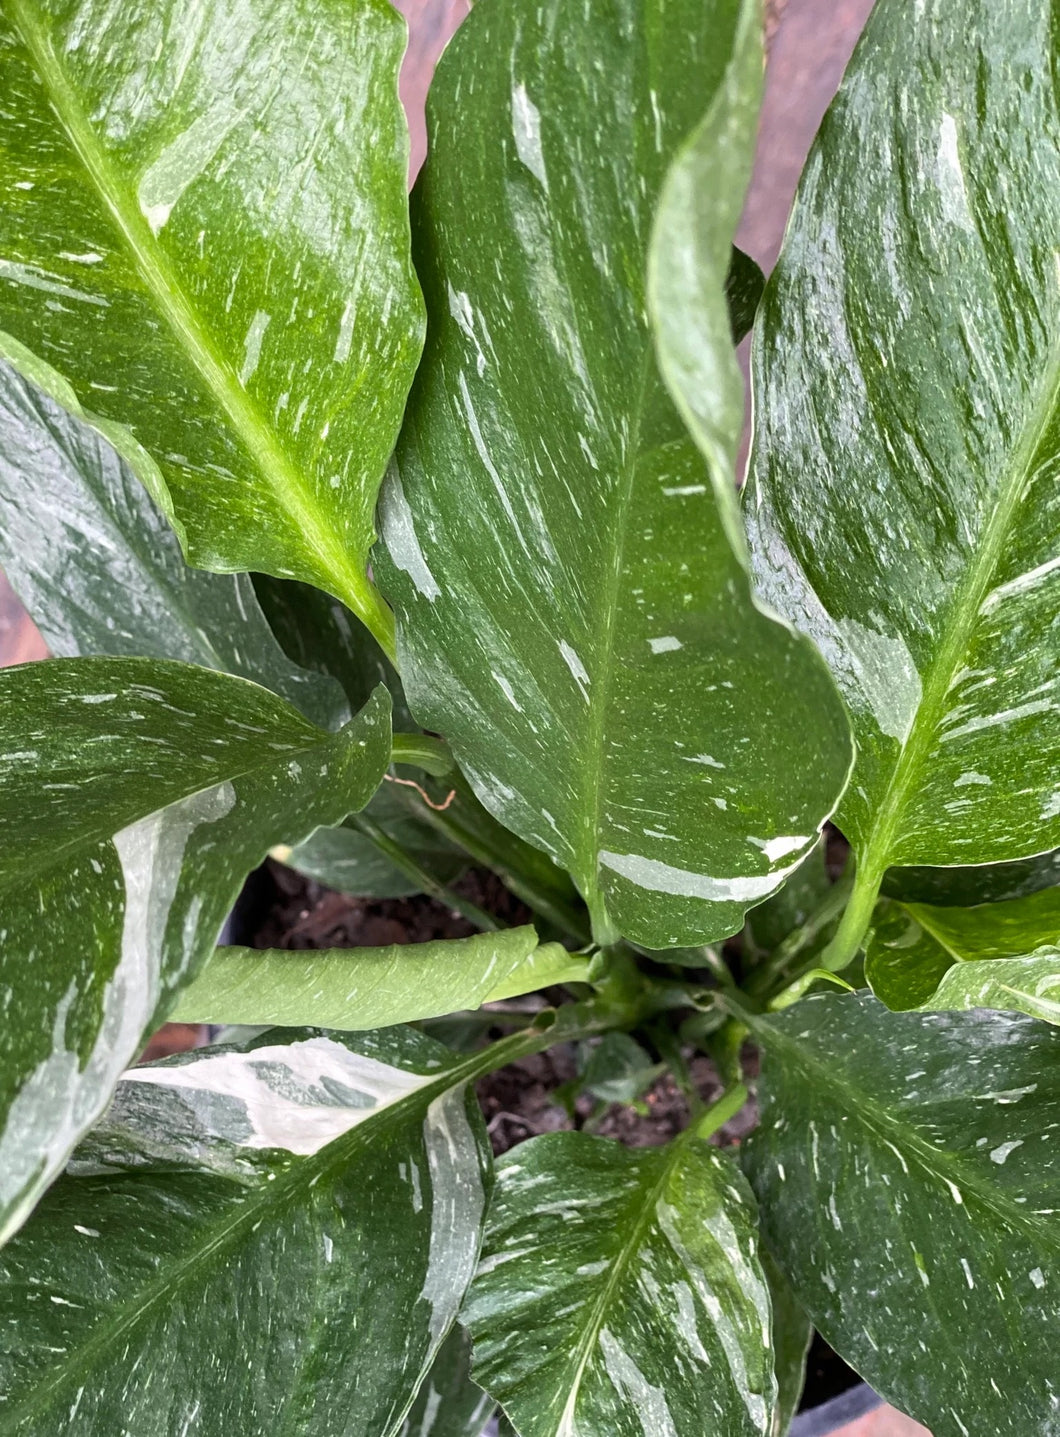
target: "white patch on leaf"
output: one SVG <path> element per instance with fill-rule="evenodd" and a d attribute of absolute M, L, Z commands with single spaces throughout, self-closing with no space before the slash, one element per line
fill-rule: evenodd
<path fill-rule="evenodd" d="M 380 519 L 382 535 L 391 559 L 395 566 L 410 577 L 417 591 L 431 603 L 441 594 L 441 589 L 430 570 L 416 534 L 413 517 L 405 496 L 398 468 L 392 463 L 383 487 L 380 504 Z"/>
<path fill-rule="evenodd" d="M 512 128 L 518 157 L 547 191 L 548 184 L 541 139 L 541 119 L 539 110 L 529 97 L 525 86 L 521 83 L 513 87 L 511 98 Z"/>
<path fill-rule="evenodd" d="M 150 1084 L 179 1092 L 193 1111 L 207 1124 L 206 1114 L 218 1111 L 215 1099 L 222 1096 L 236 1101 L 247 1126 L 218 1134 L 238 1146 L 253 1149 L 282 1149 L 302 1157 L 312 1155 L 375 1113 L 436 1080 L 437 1076 L 410 1073 L 355 1052 L 330 1038 L 318 1037 L 289 1044 L 264 1046 L 246 1053 L 232 1052 L 209 1054 L 186 1063 L 133 1069 L 125 1074 L 123 1082 Z"/>

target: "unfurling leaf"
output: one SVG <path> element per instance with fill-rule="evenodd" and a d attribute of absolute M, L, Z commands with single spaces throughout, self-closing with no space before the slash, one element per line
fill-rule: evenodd
<path fill-rule="evenodd" d="M 553 984 L 586 980 L 589 963 L 554 943 L 541 946 L 531 926 L 463 938 L 376 948 L 298 951 L 221 948 L 216 951 L 197 980 L 178 999 L 173 1016 L 178 1021 L 244 1025 L 273 1024 L 296 1026 L 309 1022 L 349 1032 L 442 1016 Z"/>
<path fill-rule="evenodd" d="M 299 838 L 317 823 L 334 823 L 365 804 L 378 784 L 390 755 L 389 700 L 383 690 L 339 733 L 323 733 L 278 697 L 246 681 L 189 665 L 139 659 L 50 660 L 0 672 L 0 985 L 6 997 L 0 1076 L 0 1241 L 17 1229 L 84 1131 L 96 1120 L 148 1032 L 167 1016 L 177 992 L 209 955 L 246 875 L 276 842 Z"/>
<path fill-rule="evenodd" d="M 846 720 L 826 670 L 806 642 L 752 604 L 732 471 L 744 411 L 723 288 L 750 165 L 761 76 L 760 20 L 755 0 L 622 0 L 603 11 L 551 0 L 537 9 L 493 4 L 476 7 L 445 54 L 431 91 L 429 159 L 414 198 L 414 247 L 431 317 L 428 344 L 381 507 L 380 583 L 398 610 L 402 674 L 418 721 L 445 735 L 484 805 L 571 873 L 591 909 L 598 939 L 623 933 L 652 949 L 699 944 L 738 930 L 746 907 L 770 894 L 812 845 L 846 778 L 850 757 Z M 697 449 L 670 397 L 707 377 L 695 418 L 711 432 L 705 455 Z M 675 319 L 696 322 L 690 352 L 676 355 Z M 701 209 L 702 167 L 710 163 L 724 172 Z M 649 249 L 660 363 L 648 318 Z M 669 281 L 691 273 L 696 292 L 679 298 Z"/>

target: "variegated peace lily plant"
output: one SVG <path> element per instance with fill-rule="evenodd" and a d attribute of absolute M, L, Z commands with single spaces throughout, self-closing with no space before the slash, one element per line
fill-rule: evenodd
<path fill-rule="evenodd" d="M 384 0 L 0 0 L 0 561 L 56 656 L 0 675 L 0 1434 L 9 1437 L 477 1437 L 494 1414 L 524 1437 L 777 1437 L 796 1409 L 811 1324 L 875 1387 L 941 1437 L 1056 1437 L 1060 1423 L 1060 490 L 1060 32 L 1053 0 L 880 0 L 808 164 L 778 270 L 768 285 L 731 245 L 750 169 L 763 70 L 758 0 L 481 0 L 443 58 L 429 100 L 430 160 L 407 200 L 408 135 L 397 95 L 404 23 Z M 215 947 L 245 875 L 271 851 L 348 893 L 441 896 L 481 931 L 464 941 L 308 954 Z M 591 1092 L 633 1100 L 665 1066 L 687 1096 L 687 1130 L 667 1146 L 632 1149 L 582 1130 L 535 1137 L 494 1165 L 472 1086 L 481 1076 L 557 1043 L 578 1044 Z M 448 886 L 469 862 L 494 868 L 535 921 L 506 930 Z M 144 1036 L 167 1017 L 228 1027 L 213 1047 L 135 1068 Z M 744 397 L 733 345 L 753 324 L 754 439 L 743 499 L 734 483 Z M 851 845 L 847 872 L 830 879 L 820 836 L 830 818 Z M 704 1104 L 688 1074 L 696 1048 L 713 1058 L 721 1096 Z M 742 1146 L 721 1136 L 752 1090 L 759 1126 Z"/>

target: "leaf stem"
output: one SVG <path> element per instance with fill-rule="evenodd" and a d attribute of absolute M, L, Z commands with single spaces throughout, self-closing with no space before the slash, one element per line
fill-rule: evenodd
<path fill-rule="evenodd" d="M 732 1086 L 701 1115 L 695 1125 L 694 1131 L 697 1138 L 704 1139 L 708 1138 L 739 1113 L 746 1103 L 749 1095 L 746 1086 L 740 1081 Z"/>
<path fill-rule="evenodd" d="M 617 1027 L 614 1010 L 589 1001 L 543 1010 L 529 1027 L 496 1041 L 468 1062 L 472 1069 L 466 1081 L 473 1081 L 518 1060 L 557 1045 L 600 1035 Z M 635 1022 L 637 1014 L 627 1015 L 631 1024 Z"/>
<path fill-rule="evenodd" d="M 392 740 L 392 763 L 418 767 L 434 777 L 444 777 L 452 772 L 454 765 L 451 753 L 443 740 L 422 734 L 394 733 Z"/>
<path fill-rule="evenodd" d="M 854 884 L 853 877 L 845 872 L 832 886 L 816 910 L 781 942 L 765 962 L 754 970 L 743 989 L 748 996 L 757 998 L 771 996 L 775 991 L 801 974 L 801 970 L 793 961 L 816 939 L 829 923 L 843 913 L 850 900 Z"/>
<path fill-rule="evenodd" d="M 343 593 L 334 595 L 348 606 L 366 626 L 393 667 L 397 670 L 396 620 L 393 612 L 370 579 L 361 576 L 354 568 L 352 572 L 356 581 L 349 584 Z"/>
<path fill-rule="evenodd" d="M 418 817 L 429 823 L 467 853 L 470 858 L 495 872 L 509 890 L 526 904 L 533 912 L 582 945 L 590 941 L 591 936 L 586 917 L 560 894 L 528 874 L 517 862 L 510 847 L 507 853 L 486 843 L 461 821 L 457 805 L 444 811 L 433 810 L 420 803 L 415 803 L 414 810 Z M 459 797 L 467 793 L 466 784 L 457 770 L 453 775 L 452 781 Z M 407 797 L 411 807 L 415 801 Z"/>
<path fill-rule="evenodd" d="M 481 931 L 497 931 L 501 925 L 489 914 L 445 885 L 420 864 L 373 820 L 363 813 L 350 816 L 347 823 L 362 832 L 391 863 L 419 885 L 424 892 L 465 918 Z"/>
<path fill-rule="evenodd" d="M 883 876 L 884 868 L 873 866 L 859 866 L 856 871 L 852 892 L 836 934 L 814 965 L 837 973 L 851 963 L 858 954 L 870 924 Z"/>

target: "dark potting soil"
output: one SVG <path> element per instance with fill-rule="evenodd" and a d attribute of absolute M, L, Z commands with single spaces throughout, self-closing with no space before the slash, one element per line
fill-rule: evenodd
<path fill-rule="evenodd" d="M 387 900 L 355 898 L 335 892 L 270 860 L 250 877 L 234 913 L 228 941 L 249 947 L 299 949 L 376 946 L 469 936 L 475 930 L 465 919 L 435 900 L 422 896 Z M 476 1087 L 495 1155 L 499 1156 L 533 1135 L 563 1130 L 587 1130 L 635 1147 L 663 1145 L 683 1129 L 688 1119 L 686 1101 L 668 1074 L 655 1081 L 638 1107 L 614 1103 L 602 1112 L 587 1095 L 565 1105 L 560 1092 L 577 1076 L 577 1055 L 572 1045 L 561 1045 L 513 1064 L 481 1080 Z M 809 1356 L 801 1411 L 815 1408 L 860 1382 L 859 1376 L 815 1333 Z M 530 921 L 530 912 L 488 871 L 470 870 L 454 886 L 460 894 L 498 917 L 507 927 Z M 703 1101 L 710 1102 L 721 1088 L 710 1060 L 697 1055 L 690 1060 L 690 1076 Z M 716 1140 L 727 1145 L 741 1141 L 756 1121 L 751 1106 L 718 1133 Z M 484 1030 L 482 1037 L 500 1037 L 506 1028 Z M 532 1013 L 536 1000 L 528 999 L 527 1010 Z M 185 1038 L 177 1046 L 192 1046 Z"/>

